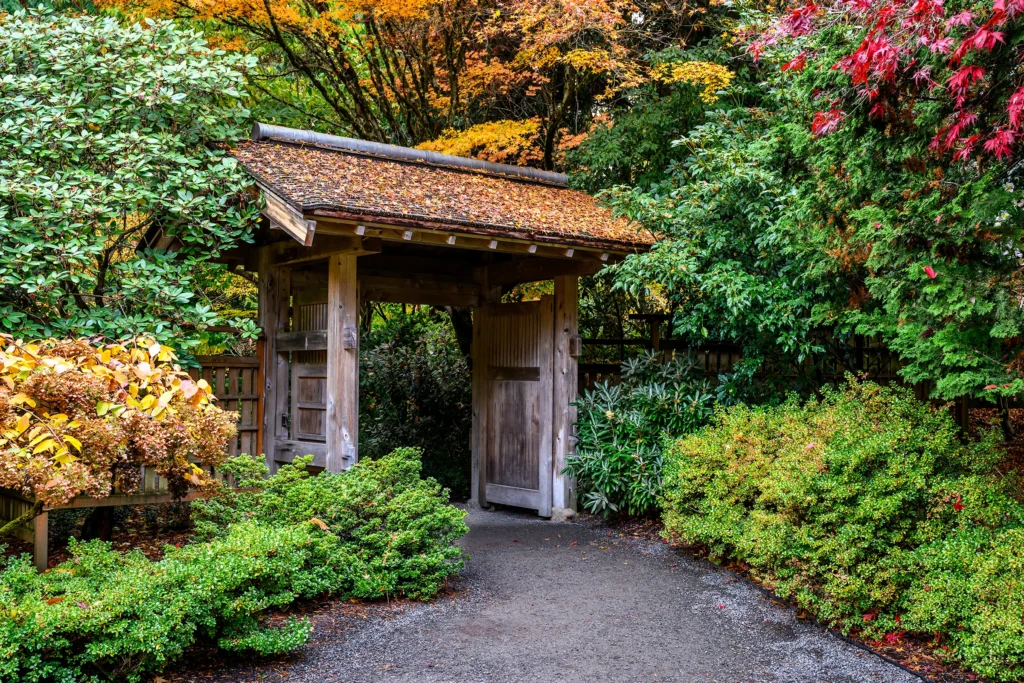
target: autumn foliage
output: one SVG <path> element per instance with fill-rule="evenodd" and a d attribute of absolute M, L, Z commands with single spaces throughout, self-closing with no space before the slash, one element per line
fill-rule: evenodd
<path fill-rule="evenodd" d="M 848 82 L 822 93 L 822 99 L 832 105 L 815 116 L 815 134 L 830 133 L 846 115 L 842 108 L 865 107 L 872 118 L 896 126 L 912 125 L 921 107 L 938 101 L 947 108 L 938 127 L 932 131 L 931 149 L 940 154 L 949 153 L 956 162 L 980 155 L 1002 160 L 1014 154 L 1024 132 L 1024 81 L 1018 68 L 1022 55 L 1019 38 L 1024 16 L 1024 3 L 1019 0 L 996 0 L 992 2 L 945 3 L 940 0 L 832 0 L 819 4 L 811 2 L 790 9 L 774 22 L 770 30 L 751 43 L 750 52 L 757 58 L 769 46 L 806 47 L 808 38 L 820 49 L 822 36 L 842 33 L 853 27 L 862 27 L 863 33 L 854 48 L 831 62 L 830 68 L 848 76 Z M 803 49 L 781 69 L 802 70 L 818 49 Z"/>
<path fill-rule="evenodd" d="M 215 484 L 202 466 L 218 466 L 226 456 L 225 444 L 236 434 L 236 416 L 213 406 L 210 386 L 203 380 L 194 381 L 176 364 L 172 349 L 141 337 L 128 342 L 95 346 L 87 340 L 23 342 L 4 335 L 0 352 L 0 485 L 53 505 L 63 504 L 80 494 L 96 497 L 108 496 L 115 485 L 123 492 L 133 492 L 139 485 L 140 464 L 154 467 L 159 475 L 168 479 L 170 491 L 180 494 L 191 488 L 209 488 Z"/>

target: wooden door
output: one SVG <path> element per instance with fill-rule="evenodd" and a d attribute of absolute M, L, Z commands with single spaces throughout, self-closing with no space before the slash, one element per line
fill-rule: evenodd
<path fill-rule="evenodd" d="M 490 502 L 537 510 L 539 515 L 550 517 L 552 505 L 552 457 L 553 297 L 545 296 L 540 301 L 486 306 L 486 428 L 484 436 L 485 464 L 485 499 Z"/>

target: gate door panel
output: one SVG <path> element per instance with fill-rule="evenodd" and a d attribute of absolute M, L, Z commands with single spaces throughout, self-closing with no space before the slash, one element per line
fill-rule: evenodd
<path fill-rule="evenodd" d="M 545 296 L 539 301 L 487 306 L 487 375 L 486 484 L 485 497 L 487 501 L 537 510 L 541 516 L 551 516 L 552 457 L 553 297 Z"/>

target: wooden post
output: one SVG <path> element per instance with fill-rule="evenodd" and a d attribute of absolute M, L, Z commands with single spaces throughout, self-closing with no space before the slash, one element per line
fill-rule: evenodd
<path fill-rule="evenodd" d="M 288 411 L 288 356 L 278 351 L 276 343 L 277 332 L 288 329 L 290 301 L 290 270 L 272 267 L 273 254 L 271 245 L 259 249 L 258 263 L 259 323 L 265 337 L 261 362 L 263 379 L 262 446 L 266 463 L 272 474 L 277 470 L 275 456 L 275 443 L 277 439 L 287 439 L 287 431 L 281 421 L 281 416 Z"/>
<path fill-rule="evenodd" d="M 487 505 L 486 494 L 487 406 L 489 402 L 487 374 L 488 347 L 487 322 L 488 308 L 489 304 L 500 302 L 500 287 L 489 287 L 486 267 L 475 270 L 475 278 L 480 285 L 482 294 L 480 304 L 473 311 L 473 332 L 471 348 L 472 379 L 471 484 L 471 503 L 483 508 Z"/>
<path fill-rule="evenodd" d="M 48 513 L 45 509 L 40 514 L 33 518 L 32 522 L 34 566 L 40 572 L 45 572 L 48 567 Z"/>
<path fill-rule="evenodd" d="M 575 482 L 562 472 L 566 464 L 566 456 L 574 450 L 573 426 L 576 420 L 576 408 L 571 404 L 576 401 L 578 389 L 578 373 L 577 358 L 579 354 L 578 319 L 578 276 L 559 276 L 554 279 L 554 338 L 553 417 L 553 472 L 552 519 L 563 519 L 571 516 L 576 509 Z"/>
<path fill-rule="evenodd" d="M 357 281 L 357 255 L 339 254 L 329 258 L 328 278 L 327 390 L 326 411 L 327 471 L 340 472 L 355 463 L 358 457 L 359 311 L 359 297 Z"/>

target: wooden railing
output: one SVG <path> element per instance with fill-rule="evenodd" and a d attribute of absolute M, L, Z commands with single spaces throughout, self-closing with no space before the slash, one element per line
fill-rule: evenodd
<path fill-rule="evenodd" d="M 203 366 L 188 372 L 195 379 L 204 379 L 212 386 L 219 407 L 239 413 L 238 435 L 227 447 L 228 455 L 247 453 L 257 455 L 261 454 L 262 432 L 262 380 L 259 357 L 206 356 L 197 358 Z M 63 505 L 48 507 L 24 528 L 15 531 L 15 535 L 33 544 L 34 565 L 41 571 L 46 569 L 48 561 L 48 510 L 59 509 L 104 507 L 169 503 L 175 500 L 192 500 L 207 494 L 192 492 L 179 499 L 175 499 L 168 491 L 167 480 L 157 474 L 154 468 L 140 465 L 140 479 L 137 489 L 127 494 L 116 486 L 109 496 L 98 498 L 80 496 Z M 33 507 L 35 501 L 14 491 L 0 489 L 0 521 L 16 519 Z M 216 480 L 233 485 L 222 473 L 211 468 L 210 472 Z"/>

